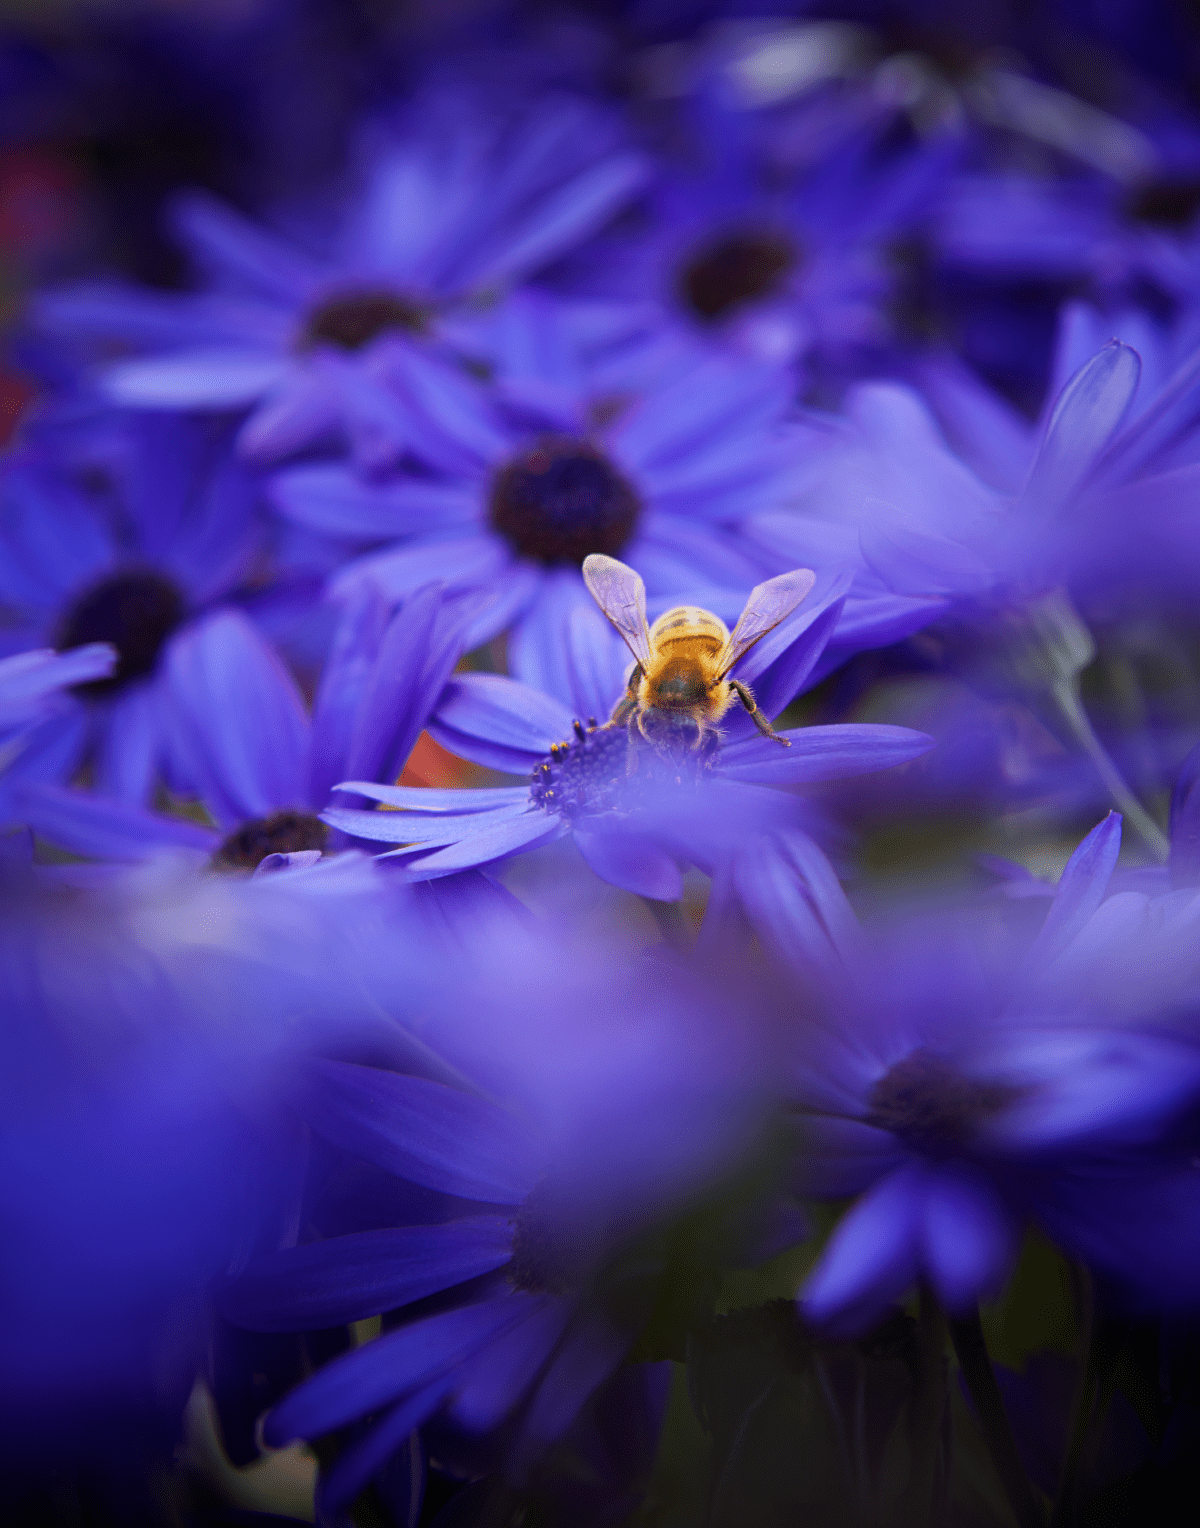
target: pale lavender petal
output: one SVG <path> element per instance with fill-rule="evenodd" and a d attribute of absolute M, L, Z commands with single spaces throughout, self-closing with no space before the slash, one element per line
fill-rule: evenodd
<path fill-rule="evenodd" d="M 489 819 L 488 824 L 464 836 L 459 844 L 422 857 L 408 864 L 408 874 L 415 878 L 426 878 L 493 862 L 561 835 L 566 830 L 563 821 L 536 809 L 519 817 Z"/>
<path fill-rule="evenodd" d="M 1122 829 L 1122 815 L 1110 811 L 1103 821 L 1084 838 L 1075 850 L 1064 869 L 1044 923 L 1027 957 L 1029 962 L 1049 960 L 1062 951 L 1094 914 L 1104 898 L 1120 852 Z"/>
<path fill-rule="evenodd" d="M 431 581 L 441 580 L 449 590 L 481 587 L 503 578 L 512 562 L 511 554 L 500 541 L 484 534 L 467 537 L 440 539 L 367 556 L 348 563 L 330 582 L 330 592 L 336 598 L 347 598 L 363 581 L 373 583 L 388 597 L 398 600 Z"/>
<path fill-rule="evenodd" d="M 282 381 L 287 371 L 287 361 L 274 353 L 231 349 L 189 350 L 171 355 L 141 358 L 110 364 L 100 372 L 98 380 L 103 393 L 116 404 L 130 408 L 226 410 L 248 407 Z"/>
<path fill-rule="evenodd" d="M 479 509 L 474 488 L 405 478 L 382 484 L 362 480 L 339 465 L 321 464 L 293 468 L 274 475 L 268 489 L 274 507 L 294 522 L 334 537 L 361 537 L 378 540 L 424 533 L 474 519 Z"/>
<path fill-rule="evenodd" d="M 489 811 L 512 806 L 524 807 L 529 795 L 526 786 L 473 789 L 393 786 L 361 781 L 345 781 L 336 785 L 336 789 L 357 794 L 398 808 L 425 813 L 445 813 L 460 814 Z"/>
<path fill-rule="evenodd" d="M 374 812 L 332 806 L 320 815 L 323 821 L 352 837 L 377 842 L 406 845 L 449 845 L 482 833 L 487 827 L 525 818 L 528 813 L 528 795 L 522 792 L 522 799 L 499 808 L 475 812 L 426 814 L 418 811 Z"/>
<path fill-rule="evenodd" d="M 309 360 L 293 364 L 279 374 L 265 391 L 260 405 L 245 422 L 237 438 L 238 452 L 252 464 L 265 464 L 338 432 L 342 418 L 341 402 L 334 382 Z"/>

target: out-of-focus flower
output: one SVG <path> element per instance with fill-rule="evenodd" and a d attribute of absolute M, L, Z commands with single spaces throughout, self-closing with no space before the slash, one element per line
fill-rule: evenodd
<path fill-rule="evenodd" d="M 68 779 L 85 760 L 92 760 L 96 787 L 126 803 L 146 798 L 167 761 L 164 664 L 173 640 L 210 607 L 238 591 L 248 581 L 263 530 L 254 483 L 228 458 L 224 428 L 165 418 L 153 422 L 105 420 L 98 440 L 80 444 L 75 424 L 46 424 L 5 463 L 0 488 L 0 596 L 11 613 L 5 641 L 9 650 L 50 643 L 63 653 L 105 641 L 118 653 L 112 674 L 79 682 L 66 705 L 38 729 L 10 770 L 11 782 Z"/>
<path fill-rule="evenodd" d="M 801 1291 L 802 1309 L 816 1322 L 862 1327 L 916 1280 L 928 1279 L 949 1312 L 964 1312 L 999 1289 L 1012 1265 L 1023 1220 L 1043 1216 L 1062 1232 L 1077 1201 L 1083 1219 L 1101 1212 L 1109 1177 L 1118 1200 L 1140 1176 L 1152 1201 L 1174 1170 L 1157 1149 L 1195 1100 L 1200 1082 L 1200 1046 L 1188 1031 L 1167 1032 L 1138 1005 L 1110 1004 L 1110 972 L 1085 957 L 1119 848 L 1120 820 L 1111 814 L 1075 851 L 1034 942 L 1002 933 L 993 916 L 983 912 L 905 921 L 878 945 L 852 926 L 826 917 L 821 963 L 807 962 L 830 994 L 821 1016 L 798 1037 L 796 1092 L 803 1144 L 796 1168 L 810 1192 L 836 1197 L 857 1194 Z M 791 923 L 800 951 L 813 950 L 813 912 L 783 884 L 779 866 L 766 865 L 757 876 L 757 894 L 772 903 L 772 942 L 787 957 Z M 1078 1250 L 1104 1267 L 1134 1278 L 1132 1250 L 1147 1226 L 1113 1226 L 1110 1253 L 1098 1256 L 1094 1238 Z M 1164 1236 L 1177 1254 L 1197 1241 L 1194 1214 Z M 836 900 L 836 886 L 824 884 L 817 906 Z M 1192 1275 L 1179 1272 L 1177 1290 Z"/>
<path fill-rule="evenodd" d="M 135 804 L 44 784 L 27 786 L 17 797 L 20 819 L 45 838 L 75 853 L 102 859 L 139 860 L 168 849 L 194 849 L 209 853 L 216 867 L 252 870 L 271 855 L 318 859 L 329 835 L 317 814 L 342 776 L 359 774 L 387 783 L 396 780 L 459 658 L 471 608 L 444 602 L 438 585 L 414 593 L 392 617 L 383 598 L 367 587 L 343 613 L 309 719 L 297 684 L 274 651 L 241 613 L 225 610 L 209 616 L 176 639 L 167 658 L 165 684 L 175 777 L 180 789 L 196 795 L 217 825 L 215 830 L 192 821 L 151 812 Z"/>
<path fill-rule="evenodd" d="M 361 1421 L 323 1478 L 318 1500 L 330 1515 L 353 1498 L 416 1428 L 432 1417 L 470 1438 L 497 1431 L 507 1473 L 519 1483 L 624 1359 L 651 1315 L 670 1250 L 665 1232 L 675 1214 L 710 1192 L 759 1140 L 756 1077 L 762 1062 L 753 1024 L 724 1013 L 686 972 L 654 971 L 545 932 L 508 936 L 490 952 L 482 929 L 472 973 L 460 968 L 439 1000 L 430 1036 L 460 1067 L 461 1085 L 339 1061 L 315 1063 L 301 1112 L 322 1144 L 386 1174 L 376 1203 L 403 1205 L 405 1184 L 416 1206 L 439 1211 L 434 1223 L 403 1222 L 312 1238 L 256 1258 L 216 1295 L 227 1317 L 243 1326 L 272 1331 L 318 1328 L 384 1314 L 382 1334 L 323 1368 L 271 1412 L 264 1428 L 269 1442 L 316 1437 Z M 584 1006 L 568 1026 L 561 1023 L 561 979 L 593 986 L 602 1001 Z M 503 1057 L 483 1037 L 499 1023 L 509 1039 Z M 743 1026 L 736 1055 L 728 1052 L 737 1022 Z M 468 1059 L 473 1049 L 486 1068 L 479 1075 Z M 453 1017 L 465 1002 L 471 1019 Z"/>
<path fill-rule="evenodd" d="M 18 758 L 38 726 L 70 703 L 64 693 L 77 685 L 102 680 L 110 676 L 117 661 L 116 649 L 105 643 L 94 643 L 62 655 L 44 648 L 16 654 L 0 661 L 0 790 L 9 765 Z M 0 811 L 0 821 L 9 817 L 9 808 L 6 800 Z"/>
<path fill-rule="evenodd" d="M 575 611 L 593 608 L 578 569 L 584 557 L 596 551 L 625 559 L 645 577 L 653 600 L 716 590 L 720 609 L 757 581 L 796 565 L 767 535 L 742 535 L 743 527 L 775 507 L 786 520 L 803 443 L 787 430 L 791 391 L 780 369 L 696 352 L 657 370 L 635 346 L 588 365 L 572 322 L 557 306 L 529 301 L 515 307 L 493 341 L 499 393 L 507 416 L 503 431 L 469 471 L 447 480 L 398 477 L 387 483 L 366 484 L 339 465 L 290 468 L 273 479 L 271 494 L 283 515 L 326 536 L 398 543 L 347 563 L 330 581 L 336 594 L 368 579 L 396 599 L 434 576 L 451 588 L 487 590 L 493 596 L 471 635 L 474 643 L 509 628 L 509 668 L 515 676 L 571 704 L 562 656 Z M 937 611 L 937 599 L 894 594 L 862 567 L 856 545 L 817 530 L 796 532 L 820 573 L 833 580 L 846 564 L 858 567 L 847 630 L 837 638 L 839 656 L 910 633 Z"/>
<path fill-rule="evenodd" d="M 623 145 L 613 119 L 582 98 L 554 94 L 515 111 L 474 99 L 467 89 L 446 87 L 421 92 L 402 121 L 371 136 L 360 180 L 329 236 L 327 211 L 313 211 L 295 244 L 198 192 L 176 203 L 175 230 L 209 283 L 208 291 L 190 296 L 163 295 L 110 284 L 73 287 L 42 295 L 34 314 L 40 327 L 75 344 L 82 337 L 152 353 L 143 359 L 110 362 L 99 374 L 100 387 L 119 403 L 145 408 L 250 410 L 239 439 L 244 454 L 267 461 L 331 439 L 348 441 L 358 465 L 375 470 L 407 454 L 451 468 L 486 445 L 488 420 L 442 333 L 443 316 L 519 282 L 602 225 L 644 184 L 646 161 Z"/>
<path fill-rule="evenodd" d="M 923 733 L 884 725 L 811 727 L 786 730 L 787 750 L 761 736 L 740 706 L 724 718 L 722 746 L 711 761 L 661 759 L 650 746 L 632 741 L 625 729 L 597 726 L 622 696 L 628 654 L 595 610 L 579 610 L 569 624 L 566 669 L 572 697 L 571 707 L 507 677 L 466 674 L 451 681 L 430 723 L 431 734 L 446 747 L 476 763 L 511 773 L 531 771 L 530 785 L 482 791 L 426 791 L 342 781 L 340 787 L 402 810 L 379 812 L 330 807 L 323 820 L 355 837 L 403 845 L 396 852 L 414 877 L 439 876 L 470 866 L 486 864 L 569 834 L 589 865 L 605 881 L 655 899 L 670 901 L 681 897 L 680 858 L 713 874 L 744 838 L 785 822 L 803 826 L 804 806 L 768 786 L 792 786 L 883 769 L 916 758 L 932 745 Z M 737 666 L 737 677 L 754 686 L 759 708 L 768 717 L 776 716 L 808 681 L 839 615 L 844 586 L 802 603 L 798 612 L 757 643 Z"/>

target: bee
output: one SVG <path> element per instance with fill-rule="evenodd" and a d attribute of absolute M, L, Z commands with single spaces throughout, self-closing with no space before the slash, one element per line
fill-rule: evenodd
<path fill-rule="evenodd" d="M 754 587 L 732 633 L 712 612 L 691 605 L 670 609 L 647 627 L 644 580 L 632 569 L 607 555 L 591 554 L 583 562 L 582 571 L 588 590 L 635 657 L 626 690 L 605 726 L 628 726 L 632 743 L 635 731 L 656 749 L 669 755 L 694 754 L 707 761 L 719 745 L 718 723 L 735 701 L 740 701 L 762 734 L 786 747 L 790 741 L 778 735 L 758 709 L 748 685 L 728 674 L 747 651 L 780 623 L 800 604 L 815 583 L 815 573 L 802 568 L 779 576 Z"/>

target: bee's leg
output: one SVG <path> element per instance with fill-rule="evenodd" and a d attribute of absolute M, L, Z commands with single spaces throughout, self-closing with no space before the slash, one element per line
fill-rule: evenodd
<path fill-rule="evenodd" d="M 777 734 L 759 710 L 750 691 L 746 685 L 737 679 L 729 679 L 728 682 L 740 700 L 758 729 L 765 736 L 771 738 L 784 746 L 790 746 L 790 740 Z"/>
<path fill-rule="evenodd" d="M 721 736 L 716 728 L 707 728 L 702 731 L 696 752 L 700 763 L 702 767 L 710 766 L 714 761 L 720 747 Z"/>
<path fill-rule="evenodd" d="M 638 691 L 643 675 L 641 664 L 637 663 L 629 676 L 626 692 L 617 703 L 604 727 L 609 728 L 622 727 L 628 724 L 631 717 L 635 715 L 638 703 Z"/>

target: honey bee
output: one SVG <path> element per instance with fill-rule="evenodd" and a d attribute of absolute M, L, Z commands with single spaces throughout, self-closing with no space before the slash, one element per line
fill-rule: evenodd
<path fill-rule="evenodd" d="M 712 612 L 691 605 L 670 609 L 647 627 L 644 580 L 632 569 L 607 555 L 591 554 L 582 562 L 583 577 L 597 604 L 627 644 L 635 660 L 624 694 L 615 707 L 606 727 L 628 726 L 632 743 L 634 730 L 659 751 L 671 755 L 690 753 L 708 760 L 719 745 L 718 723 L 736 699 L 740 701 L 762 734 L 787 747 L 789 740 L 777 735 L 759 710 L 748 686 L 728 673 L 754 644 L 781 623 L 802 601 L 815 583 L 815 573 L 800 568 L 754 587 L 732 633 Z"/>

